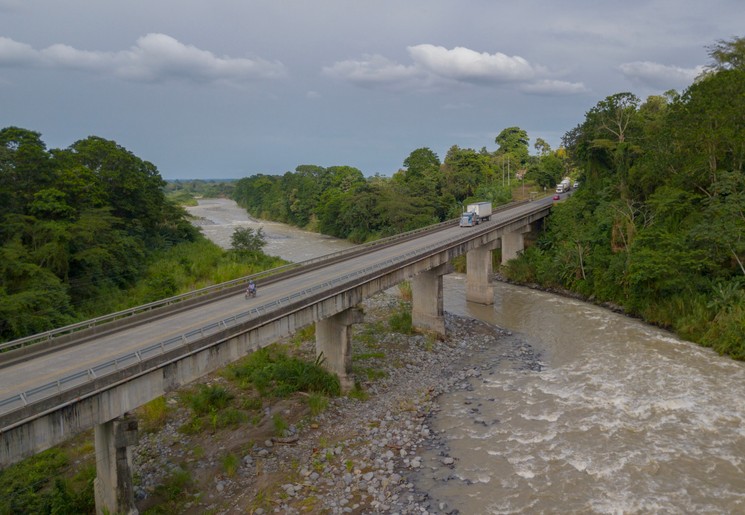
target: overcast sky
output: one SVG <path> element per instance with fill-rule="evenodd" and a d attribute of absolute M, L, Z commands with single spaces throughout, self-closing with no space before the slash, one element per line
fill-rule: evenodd
<path fill-rule="evenodd" d="M 302 164 L 355 166 L 366 175 L 392 175 L 415 148 L 430 147 L 442 160 L 450 147 L 496 150 L 495 137 L 503 128 L 517 126 L 527 131 L 533 144 L 540 137 L 556 148 L 565 132 L 582 122 L 587 111 L 608 95 L 629 90 L 642 98 L 671 89 L 684 90 L 709 60 L 707 46 L 745 34 L 745 0 L 506 0 L 0 0 L 0 127 L 17 126 L 40 132 L 49 148 L 64 148 L 92 134 L 115 141 L 140 157 L 155 164 L 164 178 L 238 178 L 260 173 L 281 174 Z"/>

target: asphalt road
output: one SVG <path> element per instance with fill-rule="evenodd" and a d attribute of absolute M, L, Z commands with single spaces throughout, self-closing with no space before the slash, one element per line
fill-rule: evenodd
<path fill-rule="evenodd" d="M 0 375 L 0 400 L 8 399 L 39 386 L 53 382 L 152 345 L 240 314 L 249 310 L 293 294 L 321 285 L 326 282 L 396 258 L 410 252 L 420 250 L 445 240 L 463 235 L 465 231 L 473 231 L 473 228 L 461 228 L 456 226 L 439 232 L 425 234 L 421 237 L 388 247 L 373 250 L 366 254 L 294 277 L 263 286 L 259 282 L 257 298 L 245 299 L 242 293 L 191 309 L 103 336 L 95 340 L 44 354 L 4 369 Z M 551 204 L 551 197 L 492 215 L 491 221 L 484 224 L 496 224 L 541 205 Z"/>

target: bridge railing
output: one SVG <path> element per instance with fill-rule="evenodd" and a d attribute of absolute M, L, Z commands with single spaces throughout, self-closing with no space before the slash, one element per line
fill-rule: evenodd
<path fill-rule="evenodd" d="M 361 276 L 367 276 L 379 270 L 409 259 L 418 255 L 427 254 L 433 250 L 447 248 L 499 227 L 500 226 L 484 226 L 476 231 L 471 230 L 439 242 L 400 255 L 297 292 L 219 321 L 145 347 L 87 369 L 79 371 L 59 379 L 0 400 L 0 416 L 61 393 L 118 371 L 123 367 L 142 362 L 146 359 L 168 352 L 218 332 L 244 323 L 275 308 L 329 289 Z"/>
<path fill-rule="evenodd" d="M 250 279 L 259 280 L 284 274 L 291 271 L 337 259 L 346 255 L 413 237 L 424 232 L 435 231 L 457 224 L 457 220 L 450 220 L 437 224 L 409 231 L 327 254 L 296 263 L 292 263 L 268 270 L 174 296 L 72 324 L 59 328 L 2 343 L 0 343 L 0 353 L 15 349 L 49 341 L 55 338 L 99 326 L 104 324 L 149 312 L 175 304 L 224 291 L 234 290 L 238 286 L 246 284 Z"/>

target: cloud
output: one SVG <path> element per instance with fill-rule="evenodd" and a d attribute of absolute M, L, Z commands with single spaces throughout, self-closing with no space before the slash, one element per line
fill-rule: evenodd
<path fill-rule="evenodd" d="M 588 91 L 583 82 L 571 82 L 547 79 L 543 79 L 535 82 L 526 84 L 521 87 L 522 91 L 528 94 L 551 96 L 570 95 L 585 93 Z"/>
<path fill-rule="evenodd" d="M 153 33 L 139 38 L 134 46 L 127 50 L 110 52 L 80 50 L 64 44 L 55 44 L 41 50 L 37 50 L 26 44 L 0 37 L 0 67 L 40 67 L 64 70 L 78 70 L 113 76 L 136 82 L 161 82 L 173 80 L 203 83 L 214 82 L 240 83 L 263 79 L 271 79 L 286 76 L 286 71 L 283 63 L 257 59 L 218 57 L 211 52 L 183 43 L 168 35 Z"/>
<path fill-rule="evenodd" d="M 361 59 L 340 61 L 335 63 L 331 66 L 322 68 L 323 73 L 328 76 L 346 81 L 362 87 L 382 87 L 390 89 L 400 89 L 414 86 L 420 81 L 424 81 L 428 79 L 425 73 L 414 66 L 407 66 L 395 63 L 379 55 L 364 55 Z"/>
<path fill-rule="evenodd" d="M 551 74 L 545 67 L 532 63 L 519 56 L 510 56 L 498 52 L 493 54 L 475 51 L 464 47 L 447 48 L 429 44 L 420 44 L 406 47 L 412 60 L 411 64 L 401 64 L 379 55 L 365 56 L 361 59 L 341 61 L 322 70 L 327 75 L 362 87 L 414 91 L 437 89 L 466 84 L 481 86 L 516 84 L 523 93 L 541 95 L 568 95 L 588 92 L 583 83 L 548 79 Z"/>
<path fill-rule="evenodd" d="M 664 90 L 675 88 L 684 88 L 690 85 L 704 70 L 704 66 L 699 66 L 692 68 L 685 68 L 646 61 L 638 61 L 621 64 L 619 67 L 622 73 L 631 81 L 654 88 Z"/>
<path fill-rule="evenodd" d="M 533 78 L 536 74 L 535 68 L 524 58 L 517 56 L 511 57 L 498 52 L 494 54 L 482 53 L 463 47 L 456 47 L 450 50 L 443 47 L 429 44 L 421 44 L 408 47 L 408 51 L 415 63 L 420 67 L 442 78 L 465 82 L 474 82 L 478 83 L 487 82 L 509 82 L 527 80 Z"/>

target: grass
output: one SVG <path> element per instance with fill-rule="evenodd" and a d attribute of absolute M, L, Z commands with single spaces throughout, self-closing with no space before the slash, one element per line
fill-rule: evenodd
<path fill-rule="evenodd" d="M 230 367 L 227 376 L 240 384 L 249 384 L 255 388 L 262 397 L 286 397 L 295 392 L 320 393 L 329 396 L 338 396 L 341 391 L 338 377 L 322 368 L 320 358 L 312 363 L 288 355 L 284 349 L 278 346 L 272 346 L 256 351 L 242 361 Z"/>
<path fill-rule="evenodd" d="M 414 333 L 410 306 L 402 302 L 399 306 L 398 310 L 391 315 L 388 320 L 389 326 L 392 331 L 407 335 L 410 335 Z"/>
<path fill-rule="evenodd" d="M 309 407 L 312 416 L 316 416 L 323 412 L 327 408 L 329 401 L 328 397 L 318 393 L 311 393 L 307 399 L 307 403 Z"/>
<path fill-rule="evenodd" d="M 167 419 L 169 410 L 165 396 L 161 396 L 149 402 L 140 408 L 138 413 L 139 427 L 145 432 L 154 432 L 163 427 Z"/>
<path fill-rule="evenodd" d="M 240 465 L 240 460 L 234 453 L 230 453 L 222 457 L 221 462 L 221 466 L 223 471 L 227 477 L 234 477 Z"/>
<path fill-rule="evenodd" d="M 272 416 L 272 422 L 274 430 L 276 436 L 281 437 L 285 436 L 286 432 L 289 428 L 289 423 L 279 414 L 277 413 Z"/>
<path fill-rule="evenodd" d="M 95 465 L 87 465 L 76 468 L 72 467 L 69 456 L 63 449 L 56 447 L 40 453 L 19 463 L 10 466 L 0 472 L 0 513 L 84 513 L 94 511 L 93 479 L 95 478 Z"/>

